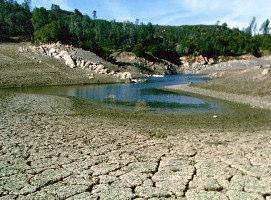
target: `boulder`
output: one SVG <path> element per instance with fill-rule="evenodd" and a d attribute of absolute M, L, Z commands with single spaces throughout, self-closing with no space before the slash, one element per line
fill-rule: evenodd
<path fill-rule="evenodd" d="M 125 73 L 120 73 L 120 77 L 119 75 L 120 79 L 124 80 L 127 79 L 131 79 L 132 77 L 130 72 L 123 72 Z"/>
<path fill-rule="evenodd" d="M 103 69 L 98 73 L 103 74 L 108 74 L 108 69 L 104 69 L 106 68 Z"/>
<path fill-rule="evenodd" d="M 91 74 L 87 74 L 89 79 L 94 79 L 94 74 L 92 72 Z"/>
<path fill-rule="evenodd" d="M 54 48 L 49 49 L 49 52 L 48 52 L 51 57 L 55 52 L 56 54 L 56 49 Z"/>
<path fill-rule="evenodd" d="M 79 67 L 80 67 L 81 62 L 78 58 L 76 61 L 76 66 Z"/>
<path fill-rule="evenodd" d="M 80 68 L 84 68 L 85 62 L 86 61 L 82 60 L 80 66 Z"/>
<path fill-rule="evenodd" d="M 209 65 L 211 65 L 215 64 L 215 60 L 212 58 L 210 58 L 208 62 Z"/>
<path fill-rule="evenodd" d="M 97 66 L 94 62 L 94 64 L 90 65 L 89 69 L 94 70 L 98 69 L 97 68 Z"/>
<path fill-rule="evenodd" d="M 98 65 L 97 65 L 96 69 L 93 69 L 97 72 L 100 72 L 103 68 L 104 70 L 104 66 L 100 64 Z"/>
<path fill-rule="evenodd" d="M 70 67 L 71 68 L 75 68 L 75 64 L 73 60 L 69 54 L 67 53 L 65 54 L 64 54 L 62 58 L 64 59 L 66 65 Z"/>
<path fill-rule="evenodd" d="M 59 41 L 54 45 L 59 48 L 63 45 L 59 42 Z"/>
<path fill-rule="evenodd" d="M 61 55 L 59 54 L 53 54 L 53 57 L 56 59 L 61 59 Z"/>
<path fill-rule="evenodd" d="M 19 52 L 22 53 L 24 52 L 24 48 L 23 47 L 19 47 Z"/>
<path fill-rule="evenodd" d="M 112 70 L 109 74 L 110 75 L 114 75 L 116 73 Z"/>
<path fill-rule="evenodd" d="M 262 75 L 266 75 L 270 74 L 271 69 L 265 69 L 262 71 Z"/>
<path fill-rule="evenodd" d="M 63 52 L 62 50 L 59 54 L 60 57 L 62 57 L 66 54 L 68 54 L 68 52 L 63 50 Z"/>
<path fill-rule="evenodd" d="M 84 66 L 83 68 L 85 68 L 83 69 L 89 68 L 89 67 L 91 63 L 91 61 L 87 61 Z"/>
<path fill-rule="evenodd" d="M 42 47 L 41 46 L 38 50 L 39 53 L 43 55 L 46 55 L 46 50 Z"/>

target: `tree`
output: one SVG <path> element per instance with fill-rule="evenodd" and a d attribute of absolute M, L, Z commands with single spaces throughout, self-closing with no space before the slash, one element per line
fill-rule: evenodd
<path fill-rule="evenodd" d="M 172 61 L 178 61 L 181 55 L 200 55 L 211 56 L 229 55 L 234 56 L 252 53 L 257 54 L 261 45 L 262 49 L 270 48 L 268 36 L 270 23 L 269 20 L 262 25 L 261 30 L 265 35 L 260 35 L 252 36 L 256 29 L 256 18 L 254 17 L 245 32 L 238 29 L 230 29 L 226 24 L 187 26 L 163 26 L 139 23 L 138 19 L 135 24 L 127 21 L 122 23 L 114 21 L 97 20 L 97 12 L 93 10 L 93 18 L 82 14 L 78 9 L 73 12 L 61 10 L 59 6 L 53 4 L 50 11 L 43 8 L 35 8 L 32 13 L 28 7 L 30 0 L 25 0 L 25 4 L 21 5 L 12 0 L 0 0 L 0 32 L 1 38 L 17 37 L 30 39 L 33 35 L 33 24 L 34 28 L 34 40 L 42 42 L 59 41 L 90 50 L 103 56 L 107 56 L 110 51 L 120 50 L 121 51 L 133 51 L 139 56 L 147 56 L 146 52 L 150 52 L 157 57 Z"/>
<path fill-rule="evenodd" d="M 95 9 L 92 13 L 93 16 L 93 20 L 96 20 L 97 18 L 97 11 Z"/>
<path fill-rule="evenodd" d="M 45 8 L 41 7 L 42 8 L 35 8 L 32 13 L 32 21 L 34 29 L 34 30 L 38 30 L 42 28 L 44 26 L 49 23 L 49 13 Z"/>
<path fill-rule="evenodd" d="M 260 28 L 260 32 L 261 30 L 264 35 L 266 34 L 269 34 L 270 28 L 269 29 L 270 22 L 268 18 L 266 21 L 264 21 Z"/>
<path fill-rule="evenodd" d="M 254 33 L 252 32 L 255 32 L 257 25 L 256 21 L 256 17 L 253 17 L 251 21 L 249 26 L 245 29 L 245 32 L 251 35 Z"/>
<path fill-rule="evenodd" d="M 225 21 L 221 26 L 225 28 L 229 27 L 228 26 L 228 25 Z"/>
<path fill-rule="evenodd" d="M 62 29 L 59 22 L 58 21 L 54 21 L 44 26 L 39 30 L 34 33 L 35 40 L 36 40 L 40 42 L 45 43 L 52 42 L 61 41 L 62 31 Z"/>
<path fill-rule="evenodd" d="M 15 1 L 0 0 L 0 30 L 1 38 L 5 38 L 16 37 L 27 39 L 31 37 L 33 30 L 31 20 L 31 12 L 22 5 L 19 4 Z"/>
<path fill-rule="evenodd" d="M 145 53 L 145 50 L 143 44 L 140 43 L 140 44 L 135 45 L 134 49 L 133 47 L 133 52 L 136 56 L 140 57 L 144 57 Z"/>
<path fill-rule="evenodd" d="M 83 29 L 82 25 L 83 15 L 77 10 L 75 10 L 75 11 L 70 17 L 69 30 L 72 36 L 76 38 L 77 41 L 80 40 L 78 41 L 82 40 L 83 36 Z"/>
<path fill-rule="evenodd" d="M 51 10 L 54 11 L 60 11 L 61 10 L 59 5 L 53 4 L 51 6 Z"/>
<path fill-rule="evenodd" d="M 22 2 L 22 7 L 27 10 L 30 11 L 31 9 L 31 0 L 24 0 L 23 4 Z"/>

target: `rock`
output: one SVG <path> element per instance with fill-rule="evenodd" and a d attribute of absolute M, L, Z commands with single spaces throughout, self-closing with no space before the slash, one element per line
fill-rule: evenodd
<path fill-rule="evenodd" d="M 270 69 L 265 69 L 262 71 L 262 75 L 266 75 L 270 74 Z"/>
<path fill-rule="evenodd" d="M 84 66 L 83 69 L 85 69 L 89 67 L 91 63 L 91 61 L 87 61 Z"/>
<path fill-rule="evenodd" d="M 116 73 L 112 70 L 109 74 L 110 75 L 114 75 Z"/>
<path fill-rule="evenodd" d="M 53 57 L 56 59 L 61 59 L 61 55 L 59 54 L 53 54 Z"/>
<path fill-rule="evenodd" d="M 102 69 L 98 72 L 101 74 L 107 74 L 108 70 L 109 69 Z"/>
<path fill-rule="evenodd" d="M 100 72 L 103 68 L 104 70 L 104 66 L 100 64 L 99 65 L 98 64 L 94 70 L 97 72 Z"/>
<path fill-rule="evenodd" d="M 85 62 L 86 61 L 82 60 L 80 66 L 80 68 L 84 68 Z"/>
<path fill-rule="evenodd" d="M 43 55 L 46 55 L 46 52 L 44 48 L 42 47 L 41 46 L 38 50 L 39 53 Z"/>
<path fill-rule="evenodd" d="M 62 50 L 59 54 L 60 57 L 62 57 L 66 54 L 68 54 L 68 52 L 63 50 L 63 52 Z"/>
<path fill-rule="evenodd" d="M 76 66 L 79 67 L 80 67 L 81 62 L 80 61 L 78 58 L 76 61 Z"/>
<path fill-rule="evenodd" d="M 125 72 L 120 74 L 120 79 L 124 80 L 127 79 L 131 79 L 132 77 L 130 72 Z"/>
<path fill-rule="evenodd" d="M 89 70 L 93 70 L 93 65 L 91 63 L 88 67 Z"/>
<path fill-rule="evenodd" d="M 213 58 L 210 58 L 208 62 L 209 65 L 211 65 L 215 64 L 215 62 Z"/>
<path fill-rule="evenodd" d="M 19 47 L 19 50 L 17 50 L 21 53 L 25 52 L 24 51 L 24 48 L 23 47 Z"/>
<path fill-rule="evenodd" d="M 63 58 L 65 62 L 65 64 L 71 68 L 75 68 L 75 64 L 71 57 L 68 53 L 67 53 L 63 55 Z"/>
<path fill-rule="evenodd" d="M 48 50 L 50 51 L 48 52 L 50 56 L 52 56 L 54 52 L 55 54 L 56 50 L 55 48 L 52 48 Z"/>
<path fill-rule="evenodd" d="M 57 47 L 61 47 L 62 44 L 58 41 L 55 45 Z"/>
<path fill-rule="evenodd" d="M 94 79 L 94 74 L 92 72 L 91 74 L 87 74 L 89 78 L 90 79 Z"/>
<path fill-rule="evenodd" d="M 78 54 L 76 50 L 73 50 L 72 46 L 66 45 L 64 45 L 59 42 L 51 44 L 45 44 L 38 47 L 33 47 L 33 51 L 37 52 L 40 54 L 49 56 L 59 60 L 62 59 L 66 62 L 64 63 L 71 68 L 79 67 L 84 70 L 88 69 L 89 70 L 97 72 L 95 73 L 103 74 L 120 78 L 124 80 L 130 79 L 132 78 L 131 73 L 127 72 L 121 73 L 116 73 L 115 71 L 111 71 L 106 67 L 99 61 L 98 60 L 98 64 L 93 62 L 84 56 L 84 54 Z M 142 60 L 146 63 L 149 63 L 150 65 L 154 65 L 153 67 L 154 71 L 157 67 L 159 68 L 156 63 L 149 62 L 145 60 Z M 133 59 L 137 57 L 133 54 L 129 54 L 129 56 L 128 60 L 135 60 Z M 167 67 L 168 70 L 171 70 L 171 66 L 164 63 L 163 68 Z M 19 51 L 24 51 L 23 47 L 20 47 Z M 91 75 L 90 78 L 94 78 Z M 126 57 L 126 55 L 123 56 Z M 32 58 L 35 59 L 37 58 Z"/>

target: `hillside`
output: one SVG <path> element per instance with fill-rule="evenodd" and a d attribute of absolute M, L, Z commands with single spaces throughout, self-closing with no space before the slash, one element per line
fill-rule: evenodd
<path fill-rule="evenodd" d="M 253 37 L 251 33 L 229 28 L 226 23 L 219 25 L 204 25 L 182 26 L 162 26 L 149 24 L 136 24 L 129 22 L 122 22 L 108 21 L 100 19 L 91 19 L 88 15 L 84 15 L 77 9 L 73 12 L 63 10 L 57 5 L 53 5 L 49 11 L 44 8 L 35 8 L 32 12 L 26 4 L 21 5 L 13 1 L 4 0 L 0 2 L 0 21 L 1 27 L 0 36 L 0 40 L 4 41 L 12 37 L 19 37 L 17 38 L 39 43 L 44 43 L 61 41 L 64 44 L 68 44 L 91 51 L 106 59 L 111 54 L 117 51 L 126 52 L 133 52 L 140 57 L 144 57 L 149 54 L 158 58 L 167 60 L 175 64 L 179 64 L 179 57 L 186 55 L 201 55 L 209 57 L 214 57 L 222 55 L 229 56 L 237 56 L 245 54 L 249 54 L 260 55 L 261 47 L 268 48 L 268 45 L 263 44 L 270 40 L 262 40 L 261 36 Z M 270 37 L 267 33 L 264 37 Z"/>
<path fill-rule="evenodd" d="M 89 73 L 79 68 L 75 69 L 70 68 L 66 66 L 64 62 L 48 56 L 43 56 L 36 54 L 29 48 L 31 46 L 27 43 L 21 44 L 16 44 L 6 43 L 4 44 L 0 44 L 0 87 L 11 87 L 34 86 L 57 85 L 78 84 L 101 83 L 120 82 L 120 80 L 116 78 L 110 77 L 106 75 L 100 74 L 96 74 L 92 77 L 89 76 Z M 100 59 L 95 54 L 91 54 L 94 60 Z M 19 51 L 23 49 L 25 51 Z"/>

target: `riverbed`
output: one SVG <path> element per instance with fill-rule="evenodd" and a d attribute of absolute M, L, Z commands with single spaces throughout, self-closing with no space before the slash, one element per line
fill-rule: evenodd
<path fill-rule="evenodd" d="M 69 200 L 86 199 L 181 199 L 185 200 L 204 199 L 252 199 L 265 200 L 270 191 L 270 151 L 270 112 L 240 104 L 222 103 L 225 108 L 224 112 L 196 113 L 186 115 L 167 113 L 142 112 L 130 110 L 114 109 L 103 103 L 91 100 L 66 96 L 46 95 L 41 90 L 39 94 L 20 93 L 14 92 L 0 93 L 0 198 L 25 200 L 40 199 L 65 199 Z M 214 114 L 218 117 L 213 118 Z"/>

